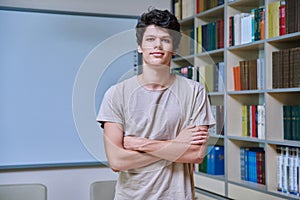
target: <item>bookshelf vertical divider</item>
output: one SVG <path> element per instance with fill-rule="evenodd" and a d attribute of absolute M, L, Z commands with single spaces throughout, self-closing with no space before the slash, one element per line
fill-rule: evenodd
<path fill-rule="evenodd" d="M 205 84 L 212 106 L 222 106 L 223 116 L 217 118 L 217 123 L 222 120 L 223 131 L 217 128 L 210 135 L 209 145 L 224 146 L 224 175 L 212 175 L 198 170 L 199 165 L 195 165 L 195 187 L 229 198 L 236 199 L 298 199 L 300 195 L 300 183 L 297 184 L 299 188 L 297 194 L 278 191 L 277 165 L 278 153 L 278 147 L 299 150 L 300 146 L 300 139 L 287 140 L 284 132 L 283 109 L 284 105 L 300 106 L 300 80 L 299 85 L 287 87 L 276 87 L 274 79 L 284 74 L 277 74 L 273 52 L 282 51 L 286 49 L 292 49 L 300 54 L 300 33 L 300 26 L 293 32 L 280 35 L 273 32 L 275 20 L 272 7 L 283 5 L 279 0 L 223 0 L 214 0 L 210 1 L 200 0 L 173 0 L 174 6 L 174 12 L 179 18 L 183 29 L 194 28 L 186 36 L 190 38 L 194 45 L 187 48 L 179 49 L 179 55 L 172 60 L 176 67 L 193 66 L 194 70 L 191 78 Z M 263 170 L 255 173 L 262 173 L 263 179 L 256 182 L 241 177 L 242 166 L 241 153 L 245 151 L 249 154 L 248 150 L 255 151 L 257 157 L 259 150 L 264 150 L 262 164 Z M 245 134 L 242 115 L 246 106 L 252 113 L 256 112 L 259 117 L 248 120 L 258 120 L 257 125 Z M 242 65 L 255 70 L 247 72 L 254 74 L 257 79 L 250 78 L 241 74 L 241 83 L 235 83 L 234 67 L 239 66 L 242 71 Z M 223 87 L 210 86 L 217 84 L 209 82 L 209 77 L 216 79 L 210 69 L 211 67 L 221 71 L 220 62 L 225 66 L 222 75 Z M 192 3 L 194 7 L 193 11 L 185 11 L 185 18 L 180 18 L 180 5 L 183 1 Z M 204 37 L 205 31 L 215 29 L 211 27 L 222 27 L 219 22 L 223 20 L 223 37 L 219 36 L 217 30 L 210 35 L 216 35 L 217 39 L 208 36 L 209 34 Z M 258 24 L 252 24 L 252 29 L 247 29 L 242 31 L 235 27 L 245 27 L 245 24 L 241 25 L 236 22 L 247 23 L 250 14 Z M 300 59 L 288 62 L 300 71 Z M 252 34 L 251 41 L 246 42 L 250 35 L 246 35 L 249 30 Z M 295 18 L 299 18 L 300 14 L 295 11 Z M 210 7 L 207 2 L 216 5 Z M 248 83 L 243 83 L 244 79 L 248 79 Z M 239 84 L 243 88 L 237 89 Z M 300 78 L 300 72 L 294 71 L 298 73 Z M 185 42 L 190 41 L 186 38 Z M 223 45 L 218 43 L 222 41 Z"/>

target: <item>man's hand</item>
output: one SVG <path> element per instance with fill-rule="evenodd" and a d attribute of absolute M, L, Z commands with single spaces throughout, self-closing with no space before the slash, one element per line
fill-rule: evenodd
<path fill-rule="evenodd" d="M 181 131 L 178 135 L 175 140 L 177 142 L 189 143 L 190 144 L 200 145 L 204 144 L 208 141 L 209 137 L 208 132 L 208 128 L 205 126 L 200 126 L 190 125 L 192 126 L 188 126 Z"/>
<path fill-rule="evenodd" d="M 141 151 L 141 147 L 147 142 L 147 139 L 146 138 L 131 136 L 125 136 L 123 139 L 123 147 L 128 150 L 130 150 Z"/>

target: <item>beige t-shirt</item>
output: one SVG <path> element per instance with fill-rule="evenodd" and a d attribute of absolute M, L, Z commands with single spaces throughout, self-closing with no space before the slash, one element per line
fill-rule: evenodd
<path fill-rule="evenodd" d="M 162 90 L 147 90 L 140 84 L 136 76 L 133 77 L 111 87 L 105 94 L 97 119 L 101 123 L 109 121 L 123 125 L 124 133 L 125 137 L 129 135 L 159 140 L 170 140 L 175 138 L 182 129 L 188 125 L 207 125 L 211 126 L 215 124 L 215 120 L 212 115 L 208 98 L 204 87 L 199 83 L 181 76 L 177 76 L 174 82 L 168 89 Z M 193 199 L 193 172 L 191 164 L 178 163 L 162 160 L 144 167 L 120 172 L 116 187 L 116 191 L 115 200 L 133 199 L 144 200 L 172 199 L 189 200 Z"/>

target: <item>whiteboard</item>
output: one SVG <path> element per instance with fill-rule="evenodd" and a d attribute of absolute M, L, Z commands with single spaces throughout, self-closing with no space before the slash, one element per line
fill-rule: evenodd
<path fill-rule="evenodd" d="M 105 90 L 125 77 L 134 75 L 137 63 L 135 46 L 131 46 L 121 52 L 110 57 L 101 53 L 105 47 L 107 52 L 113 52 L 123 44 L 114 38 L 124 38 L 128 37 L 127 42 L 135 43 L 133 31 L 137 21 L 135 17 L 96 16 L 74 13 L 59 13 L 7 10 L 2 9 L 0 13 L 0 123 L 0 168 L 7 168 L 41 166 L 59 166 L 106 162 L 102 137 L 102 130 L 95 120 Z M 82 116 L 86 122 L 92 126 L 92 131 L 87 127 L 82 130 L 80 117 L 75 120 L 76 115 Z M 79 107 L 83 108 L 89 117 L 85 117 L 84 113 L 73 111 Z M 89 134 L 94 138 L 90 139 L 91 143 L 85 141 Z M 82 84 L 89 89 L 82 89 Z"/>

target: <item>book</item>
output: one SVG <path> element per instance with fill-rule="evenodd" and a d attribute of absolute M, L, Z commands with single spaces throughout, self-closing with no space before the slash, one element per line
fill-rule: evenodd
<path fill-rule="evenodd" d="M 272 84 L 273 88 L 287 88 L 300 87 L 300 47 L 295 47 L 297 48 L 290 48 L 272 52 Z"/>
<path fill-rule="evenodd" d="M 281 147 L 282 146 L 277 146 L 276 148 L 277 168 L 277 191 L 282 192 L 283 186 L 283 153 Z"/>
<path fill-rule="evenodd" d="M 224 147 L 219 145 L 217 145 L 211 146 L 213 145 L 208 145 L 207 150 L 207 173 L 213 175 L 224 175 Z"/>
<path fill-rule="evenodd" d="M 279 13 L 280 1 L 278 1 L 268 4 L 268 38 L 272 38 L 278 36 L 279 36 Z"/>
<path fill-rule="evenodd" d="M 252 42 L 252 15 L 250 14 L 244 14 L 243 16 L 242 14 L 240 21 L 241 19 L 241 30 L 240 35 L 241 33 L 241 39 L 240 43 L 243 44 Z"/>
<path fill-rule="evenodd" d="M 286 8 L 285 1 L 282 1 L 280 6 L 279 7 L 279 35 L 285 35 L 286 33 Z"/>
<path fill-rule="evenodd" d="M 242 90 L 241 82 L 241 78 L 240 74 L 241 74 L 240 70 L 240 66 L 233 66 L 233 72 L 234 86 L 234 90 L 238 91 L 241 90 Z"/>
<path fill-rule="evenodd" d="M 196 29 L 197 35 L 197 53 L 201 53 L 202 51 L 202 26 L 198 26 Z"/>
<path fill-rule="evenodd" d="M 299 198 L 300 192 L 299 188 L 300 184 L 300 178 L 299 180 L 300 174 L 299 168 L 300 153 L 299 155 L 300 148 L 291 146 L 278 145 L 276 146 L 277 168 L 277 191 L 280 192 L 291 195 L 298 196 Z"/>
<path fill-rule="evenodd" d="M 242 136 L 247 137 L 245 136 L 249 136 L 249 107 L 246 105 L 242 105 L 242 116 L 241 114 L 242 118 Z"/>
<path fill-rule="evenodd" d="M 240 168 L 241 180 L 243 180 L 261 184 L 265 184 L 266 183 L 265 178 L 265 152 L 263 148 L 259 147 L 241 147 L 240 150 Z"/>
<path fill-rule="evenodd" d="M 229 46 L 233 46 L 235 45 L 234 42 L 234 16 L 230 16 L 229 19 Z"/>
<path fill-rule="evenodd" d="M 300 132 L 299 134 L 300 126 L 300 105 L 283 105 L 283 130 L 284 138 L 285 140 L 289 140 L 300 141 Z"/>
<path fill-rule="evenodd" d="M 264 139 L 265 137 L 265 106 L 263 105 L 257 105 L 257 135 L 258 139 Z"/>

